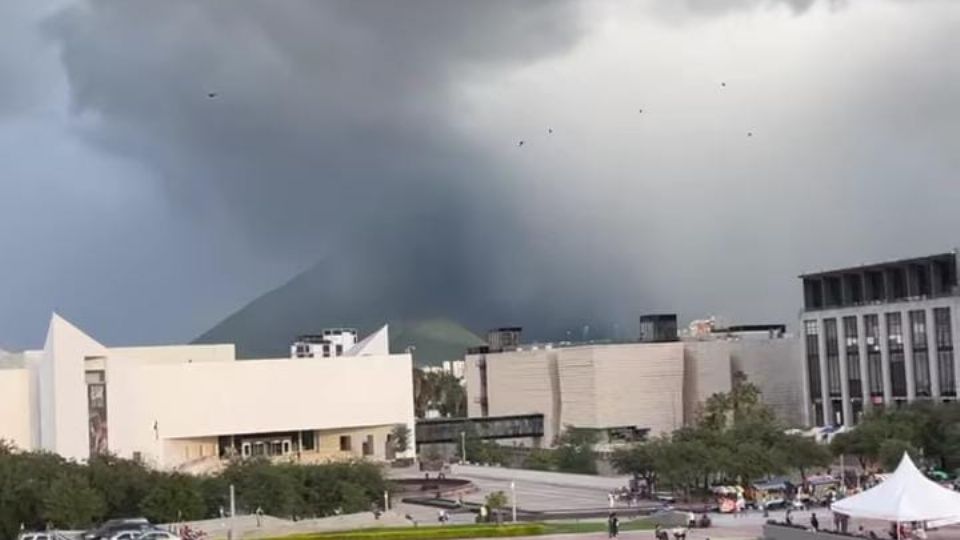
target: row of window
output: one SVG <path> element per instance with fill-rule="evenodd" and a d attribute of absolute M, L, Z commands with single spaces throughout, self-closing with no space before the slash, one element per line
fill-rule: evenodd
<path fill-rule="evenodd" d="M 907 398 L 906 362 L 908 353 L 913 370 L 916 397 L 932 397 L 930 359 L 927 318 L 924 310 L 908 311 L 908 328 L 911 339 L 911 351 L 905 351 L 903 322 L 901 312 L 893 312 L 884 314 L 889 359 L 888 366 L 893 398 Z M 856 316 L 846 316 L 841 319 L 842 339 L 839 334 L 837 318 L 823 319 L 823 325 L 827 392 L 830 398 L 841 398 L 843 382 L 841 374 L 839 351 L 842 342 L 846 353 L 847 383 L 851 398 L 862 398 L 862 377 L 860 359 L 860 333 Z M 956 396 L 956 386 L 950 309 L 945 307 L 933 309 L 934 339 L 940 396 Z M 865 342 L 867 390 L 871 398 L 884 396 L 882 356 L 880 342 L 880 318 L 878 314 L 865 314 L 862 319 Z M 820 330 L 816 319 L 804 322 L 807 370 L 811 400 L 820 400 L 822 395 L 819 340 Z"/>

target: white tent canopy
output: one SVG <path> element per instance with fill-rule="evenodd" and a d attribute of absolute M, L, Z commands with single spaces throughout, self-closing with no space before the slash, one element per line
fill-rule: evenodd
<path fill-rule="evenodd" d="M 926 522 L 931 526 L 936 527 L 960 522 L 960 493 L 943 487 L 925 477 L 917 468 L 906 453 L 895 471 L 882 483 L 859 494 L 839 500 L 831 505 L 832 511 L 855 517 L 875 519 L 898 522 Z"/>

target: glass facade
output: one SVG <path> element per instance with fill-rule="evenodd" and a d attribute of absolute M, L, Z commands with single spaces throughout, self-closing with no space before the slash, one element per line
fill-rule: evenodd
<path fill-rule="evenodd" d="M 805 321 L 804 328 L 806 351 L 807 370 L 809 385 L 809 398 L 813 405 L 814 413 L 814 421 L 816 425 L 823 425 L 823 419 L 822 388 L 819 365 L 819 345 L 818 341 L 819 333 L 817 321 Z"/>
<path fill-rule="evenodd" d="M 926 314 L 924 310 L 909 311 L 912 357 L 915 385 L 915 393 L 917 397 L 931 397 L 931 385 L 928 350 L 927 343 Z"/>
<path fill-rule="evenodd" d="M 862 398 L 862 381 L 859 348 L 859 341 L 857 319 L 855 316 L 848 316 L 843 318 L 844 343 L 846 352 L 846 357 L 849 394 L 851 398 Z"/>
<path fill-rule="evenodd" d="M 956 385 L 952 338 L 951 315 L 949 307 L 934 309 L 935 336 L 941 396 L 956 397 Z"/>
<path fill-rule="evenodd" d="M 840 397 L 842 394 L 842 385 L 839 361 L 839 348 L 837 323 L 836 319 L 823 319 L 823 325 L 825 340 L 825 344 L 827 375 L 828 391 L 830 397 Z"/>
<path fill-rule="evenodd" d="M 868 379 L 868 386 L 871 397 L 883 397 L 883 392 L 882 362 L 879 331 L 879 316 L 875 314 L 869 314 L 864 316 L 864 320 L 867 355 Z"/>
<path fill-rule="evenodd" d="M 886 313 L 886 322 L 889 362 L 892 394 L 894 398 L 905 398 L 907 395 L 907 388 L 904 353 L 903 340 L 902 318 L 900 312 Z"/>

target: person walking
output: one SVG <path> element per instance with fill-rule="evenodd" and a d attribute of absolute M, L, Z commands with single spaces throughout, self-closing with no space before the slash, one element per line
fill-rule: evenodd
<path fill-rule="evenodd" d="M 616 538 L 619 533 L 619 521 L 615 513 L 610 513 L 608 520 L 608 538 Z"/>
<path fill-rule="evenodd" d="M 819 531 L 819 522 L 816 513 L 811 513 L 810 522 L 811 528 L 815 531 Z"/>

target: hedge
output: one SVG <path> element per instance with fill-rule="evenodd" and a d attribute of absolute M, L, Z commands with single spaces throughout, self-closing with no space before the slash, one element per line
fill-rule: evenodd
<path fill-rule="evenodd" d="M 350 531 L 308 534 L 287 537 L 283 540 L 393 540 L 444 539 L 487 538 L 529 536 L 543 535 L 547 531 L 543 524 L 531 523 L 529 524 L 489 525 L 482 525 L 472 524 L 460 526 L 435 526 L 392 528 L 373 528 Z"/>

